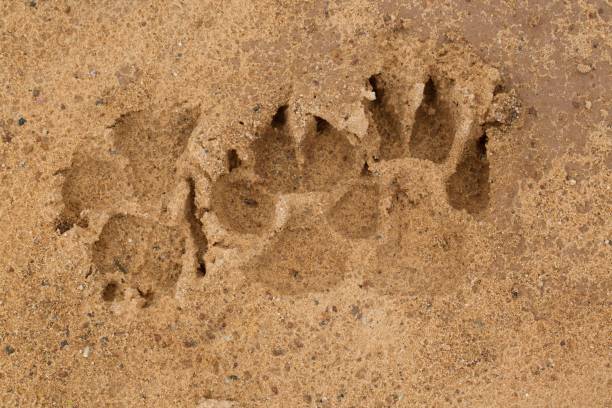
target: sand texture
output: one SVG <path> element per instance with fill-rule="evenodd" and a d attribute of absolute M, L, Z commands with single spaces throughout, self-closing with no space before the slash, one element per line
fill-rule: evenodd
<path fill-rule="evenodd" d="M 612 235 L 611 29 L 609 1 L 374 1 L 360 0 L 284 1 L 140 1 L 0 0 L 0 407 L 196 407 L 200 408 L 301 407 L 612 407 L 611 347 Z"/>

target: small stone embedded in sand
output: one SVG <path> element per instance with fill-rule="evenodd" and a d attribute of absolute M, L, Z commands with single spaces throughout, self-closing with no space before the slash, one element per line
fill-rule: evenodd
<path fill-rule="evenodd" d="M 375 101 L 376 99 L 376 93 L 373 91 L 367 90 L 363 90 L 362 93 L 362 97 L 369 101 Z"/>
<path fill-rule="evenodd" d="M 227 376 L 225 380 L 226 383 L 237 381 L 239 381 L 240 378 L 236 375 L 232 374 L 232 375 Z"/>
<path fill-rule="evenodd" d="M 82 354 L 84 358 L 88 358 L 91 354 L 91 350 L 90 346 L 86 346 L 83 350 Z"/>
<path fill-rule="evenodd" d="M 15 351 L 15 350 L 12 346 L 8 345 L 6 345 L 4 350 L 7 355 L 10 355 L 14 353 Z"/>
<path fill-rule="evenodd" d="M 580 64 L 577 65 L 577 69 L 580 73 L 585 74 L 591 72 L 592 68 L 590 65 L 580 63 Z"/>

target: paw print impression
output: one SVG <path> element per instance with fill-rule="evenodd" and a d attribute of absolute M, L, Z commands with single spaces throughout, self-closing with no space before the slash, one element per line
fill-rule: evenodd
<path fill-rule="evenodd" d="M 349 141 L 350 135 L 336 129 L 322 118 L 310 115 L 304 118 L 306 125 L 300 128 L 289 106 L 284 105 L 278 108 L 267 127 L 260 132 L 247 148 L 248 153 L 242 156 L 231 148 L 227 155 L 227 172 L 216 179 L 211 192 L 211 214 L 229 235 L 239 234 L 239 240 L 249 249 L 261 247 L 260 251 L 249 257 L 248 251 L 240 253 L 247 258 L 243 266 L 248 272 L 249 279 L 263 283 L 283 293 L 295 293 L 324 290 L 338 283 L 346 273 L 349 246 L 344 237 L 366 238 L 375 233 L 376 214 L 370 214 L 370 219 L 362 219 L 361 225 L 342 221 L 359 212 L 361 204 L 376 208 L 377 188 L 371 185 L 363 173 L 363 154 Z"/>
<path fill-rule="evenodd" d="M 158 305 L 162 298 L 172 299 L 183 269 L 194 269 L 194 275 L 201 276 L 206 273 L 204 256 L 207 250 L 207 242 L 196 206 L 195 181 L 179 168 L 190 137 L 198 118 L 197 109 L 175 106 L 162 112 L 142 111 L 126 113 L 118 118 L 104 137 L 79 146 L 74 153 L 71 166 L 60 172 L 64 178 L 61 192 L 64 206 L 56 223 L 58 232 L 63 234 L 76 226 L 81 227 L 77 236 L 85 237 L 91 249 L 92 277 L 96 282 L 97 292 L 92 295 L 106 305 L 135 305 L 138 309 Z"/>
<path fill-rule="evenodd" d="M 363 106 L 369 125 L 366 134 L 356 135 L 335 126 L 323 117 L 305 112 L 299 99 L 278 108 L 264 128 L 257 130 L 247 143 L 225 147 L 225 168 L 211 179 L 210 206 L 204 222 L 217 265 L 240 268 L 249 280 L 288 295 L 326 291 L 349 277 L 364 288 L 372 287 L 384 293 L 420 294 L 424 296 L 445 295 L 457 289 L 474 260 L 472 232 L 489 207 L 489 164 L 487 153 L 486 115 L 499 79 L 497 72 L 476 59 L 444 51 L 431 61 L 413 62 L 418 66 L 405 75 L 401 66 L 383 68 L 364 82 L 364 94 L 369 95 Z"/>

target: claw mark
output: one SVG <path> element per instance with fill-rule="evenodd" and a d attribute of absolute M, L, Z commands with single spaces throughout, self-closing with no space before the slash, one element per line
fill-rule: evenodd
<path fill-rule="evenodd" d="M 189 187 L 189 191 L 186 202 L 185 216 L 190 228 L 191 236 L 196 247 L 197 273 L 198 276 L 203 277 L 206 273 L 205 255 L 208 249 L 208 243 L 203 231 L 203 226 L 197 213 L 196 194 L 195 182 L 192 177 L 187 180 Z"/>
<path fill-rule="evenodd" d="M 455 172 L 447 181 L 446 185 L 446 189 L 450 205 L 459 210 L 464 209 L 471 214 L 476 214 L 483 211 L 488 207 L 489 199 L 489 162 L 487 156 L 487 149 L 488 137 L 485 132 L 481 137 L 468 143 Z"/>

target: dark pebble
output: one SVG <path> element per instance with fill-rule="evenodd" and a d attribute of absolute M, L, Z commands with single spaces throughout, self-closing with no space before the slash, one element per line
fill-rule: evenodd
<path fill-rule="evenodd" d="M 15 351 L 15 350 L 12 346 L 8 345 L 7 345 L 4 350 L 7 355 L 10 355 L 14 353 Z"/>
<path fill-rule="evenodd" d="M 69 342 L 66 340 L 62 340 L 60 343 L 60 349 L 62 349 L 66 347 L 67 345 L 68 347 Z"/>
<path fill-rule="evenodd" d="M 512 298 L 515 299 L 519 297 L 519 292 L 517 288 L 512 288 L 511 293 Z"/>
<path fill-rule="evenodd" d="M 18 120 L 18 125 L 21 126 L 25 125 L 27 121 L 25 118 L 21 117 Z"/>

